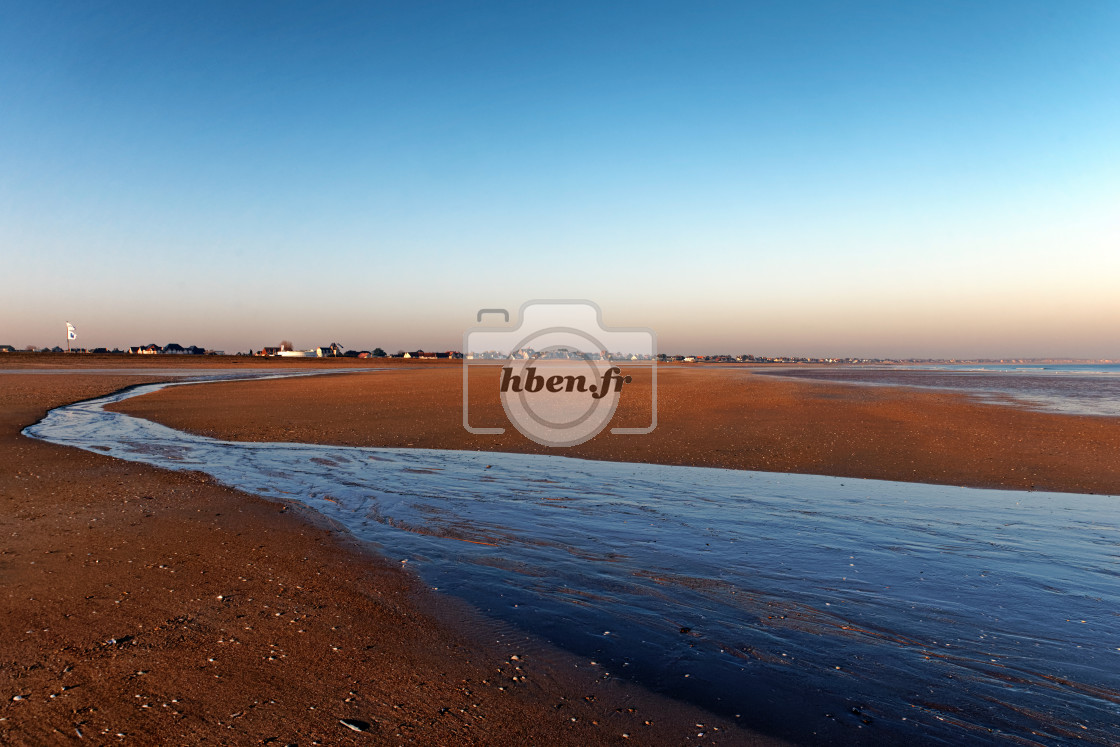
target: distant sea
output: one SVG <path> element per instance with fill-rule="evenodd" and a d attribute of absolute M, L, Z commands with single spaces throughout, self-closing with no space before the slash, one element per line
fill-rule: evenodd
<path fill-rule="evenodd" d="M 831 368 L 768 369 L 760 372 L 764 374 L 843 383 L 916 387 L 960 391 L 985 400 L 1021 406 L 1036 410 L 1086 415 L 1120 416 L 1120 364 L 946 364 L 911 366 L 846 366 Z"/>

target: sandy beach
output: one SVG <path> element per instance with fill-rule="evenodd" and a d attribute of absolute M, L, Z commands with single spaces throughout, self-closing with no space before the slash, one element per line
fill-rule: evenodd
<path fill-rule="evenodd" d="M 4 579 L 6 635 L 0 646 L 5 675 L 0 737 L 9 744 L 85 741 L 278 743 L 569 744 L 685 744 L 703 729 L 705 743 L 766 743 L 767 739 L 705 712 L 618 681 L 594 677 L 575 658 L 425 592 L 397 561 L 366 551 L 310 511 L 281 506 L 222 487 L 204 475 L 169 472 L 28 439 L 18 433 L 54 406 L 164 377 L 94 373 L 121 363 L 83 360 L 90 374 L 2 374 L 0 441 L 5 536 L 0 575 Z M 974 402 L 959 394 L 813 383 L 753 375 L 746 369 L 665 368 L 659 380 L 659 429 L 649 436 L 601 436 L 564 454 L 596 459 L 699 465 L 1009 488 L 1120 493 L 1120 425 L 1111 419 L 1047 414 Z M 121 404 L 118 409 L 181 429 L 233 440 L 546 452 L 511 429 L 499 437 L 472 436 L 461 429 L 461 369 L 453 364 L 393 364 L 383 371 L 314 377 L 177 386 Z M 211 359 L 186 365 L 244 367 L 253 361 Z"/>
<path fill-rule="evenodd" d="M 5 635 L 0 640 L 3 681 L 0 739 L 4 744 L 108 743 L 357 744 L 683 744 L 703 725 L 710 743 L 769 743 L 723 719 L 576 667 L 581 662 L 484 621 L 442 599 L 440 609 L 395 560 L 372 555 L 312 515 L 223 488 L 202 475 L 167 472 L 25 438 L 18 433 L 53 407 L 150 380 L 151 376 L 4 374 L 0 380 L 0 501 L 5 541 L 0 555 Z"/>

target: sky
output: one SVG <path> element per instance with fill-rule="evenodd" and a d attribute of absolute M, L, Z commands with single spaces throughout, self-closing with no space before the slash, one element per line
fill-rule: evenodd
<path fill-rule="evenodd" d="M 300 349 L 333 342 L 360 349 L 458 349 L 479 308 L 517 308 L 532 299 L 592 299 L 607 325 L 651 327 L 663 352 L 819 356 L 1120 358 L 1120 2 L 597 2 L 113 3 L 0 1 L 0 345 L 64 345 L 67 320 L 86 347 L 176 342 L 235 352 L 291 340 Z"/>

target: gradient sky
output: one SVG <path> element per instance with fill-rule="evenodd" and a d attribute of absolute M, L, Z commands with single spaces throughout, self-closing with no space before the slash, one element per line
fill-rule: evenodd
<path fill-rule="evenodd" d="M 292 340 L 300 348 L 336 341 L 352 348 L 457 349 L 480 307 L 517 307 L 533 298 L 590 298 L 602 306 L 607 324 L 652 326 L 666 352 L 953 357 L 1057 356 L 1120 357 L 1120 2 L 694 2 L 102 3 L 73 1 L 0 3 L 0 344 L 64 345 L 64 321 L 74 322 L 85 347 L 176 342 L 237 351 Z"/>

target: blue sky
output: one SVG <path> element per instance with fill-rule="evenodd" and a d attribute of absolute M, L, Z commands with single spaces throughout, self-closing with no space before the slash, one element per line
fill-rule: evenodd
<path fill-rule="evenodd" d="M 591 298 L 610 324 L 652 326 L 664 351 L 832 355 L 1120 357 L 1120 3 L 864 3 L 203 3 L 183 4 L 19 2 L 0 5 L 0 343 L 59 345 L 67 318 L 78 326 L 82 344 L 111 346 L 172 341 L 240 351 L 290 339 L 303 348 L 336 340 L 350 347 L 456 349 L 476 310 L 542 298 Z"/>

